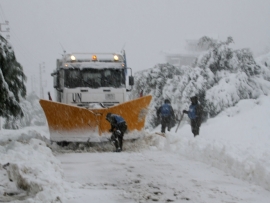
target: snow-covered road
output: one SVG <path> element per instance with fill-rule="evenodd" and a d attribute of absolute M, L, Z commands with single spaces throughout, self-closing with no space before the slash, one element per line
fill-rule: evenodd
<path fill-rule="evenodd" d="M 253 203 L 257 202 L 264 203 L 269 203 L 270 197 L 270 193 L 263 188 L 235 178 L 215 168 L 200 162 L 188 159 L 178 154 L 174 154 L 170 152 L 154 150 L 143 150 L 140 152 L 130 152 L 114 153 L 110 152 L 98 153 L 75 153 L 59 154 L 57 157 L 62 163 L 63 170 L 67 181 L 81 184 L 81 189 L 75 190 L 77 197 L 73 199 L 69 199 L 68 203 L 87 202 L 111 203 L 115 202 L 119 203 L 124 202 L 178 202 L 215 203 L 219 202 L 230 203 Z"/>

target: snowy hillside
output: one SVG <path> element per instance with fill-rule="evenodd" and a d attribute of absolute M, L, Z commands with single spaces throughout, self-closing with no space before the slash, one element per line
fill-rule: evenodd
<path fill-rule="evenodd" d="M 270 67 L 270 52 L 267 54 L 265 54 L 260 56 L 256 58 L 256 61 L 259 65 L 264 66 Z"/>
<path fill-rule="evenodd" d="M 210 38 L 202 39 L 212 43 L 208 51 L 202 54 L 195 63 L 195 68 L 186 66 L 179 67 L 175 67 L 169 64 L 159 64 L 152 68 L 135 74 L 135 86 L 130 98 L 136 98 L 142 90 L 145 95 L 152 94 L 153 98 L 150 108 L 150 113 L 147 119 L 147 128 L 152 129 L 158 124 L 156 117 L 156 108 L 162 104 L 166 98 L 171 100 L 172 105 L 178 116 L 183 109 L 187 109 L 190 103 L 189 98 L 192 96 L 197 95 L 201 104 L 204 108 L 204 117 L 213 117 L 225 109 L 233 106 L 243 99 L 255 99 L 262 95 L 268 95 L 270 91 L 270 66 L 264 64 L 270 64 L 269 59 L 269 54 L 262 57 L 255 61 L 251 53 L 248 49 L 236 50 L 232 50 L 229 46 L 232 39 L 230 38 L 225 42 L 212 42 Z"/>

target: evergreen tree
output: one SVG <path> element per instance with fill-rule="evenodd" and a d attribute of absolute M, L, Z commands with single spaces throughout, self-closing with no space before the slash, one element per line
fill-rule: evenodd
<path fill-rule="evenodd" d="M 16 118 L 24 116 L 19 102 L 20 102 L 20 97 L 24 98 L 26 94 L 26 89 L 25 85 L 26 77 L 23 71 L 23 69 L 19 62 L 17 62 L 14 51 L 8 41 L 0 35 L 0 94 L 0 115 L 8 120 L 16 120 Z"/>

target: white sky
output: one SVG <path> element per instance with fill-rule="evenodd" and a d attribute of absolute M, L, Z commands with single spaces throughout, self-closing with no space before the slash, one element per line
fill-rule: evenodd
<path fill-rule="evenodd" d="M 185 39 L 194 36 L 213 35 L 218 36 L 221 40 L 231 35 L 235 42 L 235 48 L 249 47 L 256 54 L 263 51 L 270 43 L 270 29 L 269 25 L 270 15 L 270 0 L 264 0 L 195 0 L 191 1 L 187 0 L 116 0 L 112 1 L 100 0 L 82 0 L 78 1 L 72 0 L 23 0 L 0 0 L 0 23 L 9 20 L 10 40 L 16 53 L 17 59 L 23 66 L 28 79 L 27 86 L 29 93 L 32 89 L 30 77 L 35 76 L 37 81 L 34 86 L 38 93 L 39 64 L 45 63 L 46 71 L 43 79 L 47 81 L 47 89 L 52 91 L 52 78 L 50 74 L 55 68 L 56 60 L 63 52 L 61 44 L 67 52 L 118 52 L 124 47 L 126 51 L 128 66 L 133 68 L 134 72 L 152 67 L 156 64 L 164 61 L 163 50 L 179 50 L 183 49 Z M 6 27 L 2 25 L 1 29 L 5 31 Z M 2 33 L 4 37 L 6 33 Z"/>
<path fill-rule="evenodd" d="M 160 132 L 160 126 L 150 132 L 140 132 L 141 139 L 134 142 L 124 141 L 122 153 L 112 153 L 114 147 L 101 143 L 99 147 L 92 147 L 92 152 L 72 153 L 73 151 L 60 149 L 55 145 L 50 145 L 49 134 L 47 126 L 40 127 L 34 126 L 18 130 L 0 130 L 0 201 L 7 202 L 12 199 L 25 196 L 30 199 L 22 202 L 32 202 L 39 203 L 56 202 L 57 196 L 62 202 L 69 203 L 94 202 L 101 203 L 115 202 L 119 203 L 152 202 L 169 202 L 166 200 L 173 200 L 173 202 L 210 203 L 228 202 L 247 203 L 269 203 L 270 195 L 270 139 L 269 135 L 270 117 L 270 96 L 262 96 L 257 99 L 242 100 L 233 107 L 227 109 L 217 116 L 202 124 L 199 137 L 194 138 L 188 122 L 183 120 L 176 134 L 174 126 L 170 132 L 166 132 L 166 138 L 157 135 L 153 132 Z M 29 187 L 30 195 L 16 187 L 16 183 L 20 182 Z M 3 196 L 4 192 L 19 194 L 14 196 Z M 9 162 L 10 166 L 4 170 L 2 166 Z M 123 139 L 127 139 L 131 133 L 127 133 Z M 43 191 L 36 192 L 40 187 Z"/>

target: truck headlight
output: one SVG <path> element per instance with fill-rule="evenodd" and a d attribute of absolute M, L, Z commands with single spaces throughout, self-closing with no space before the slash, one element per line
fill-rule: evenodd
<path fill-rule="evenodd" d="M 77 58 L 73 55 L 70 56 L 72 57 L 70 57 L 72 61 L 75 61 L 76 59 Z"/>
<path fill-rule="evenodd" d="M 119 59 L 118 55 L 114 55 L 114 60 L 116 61 L 120 60 Z"/>

